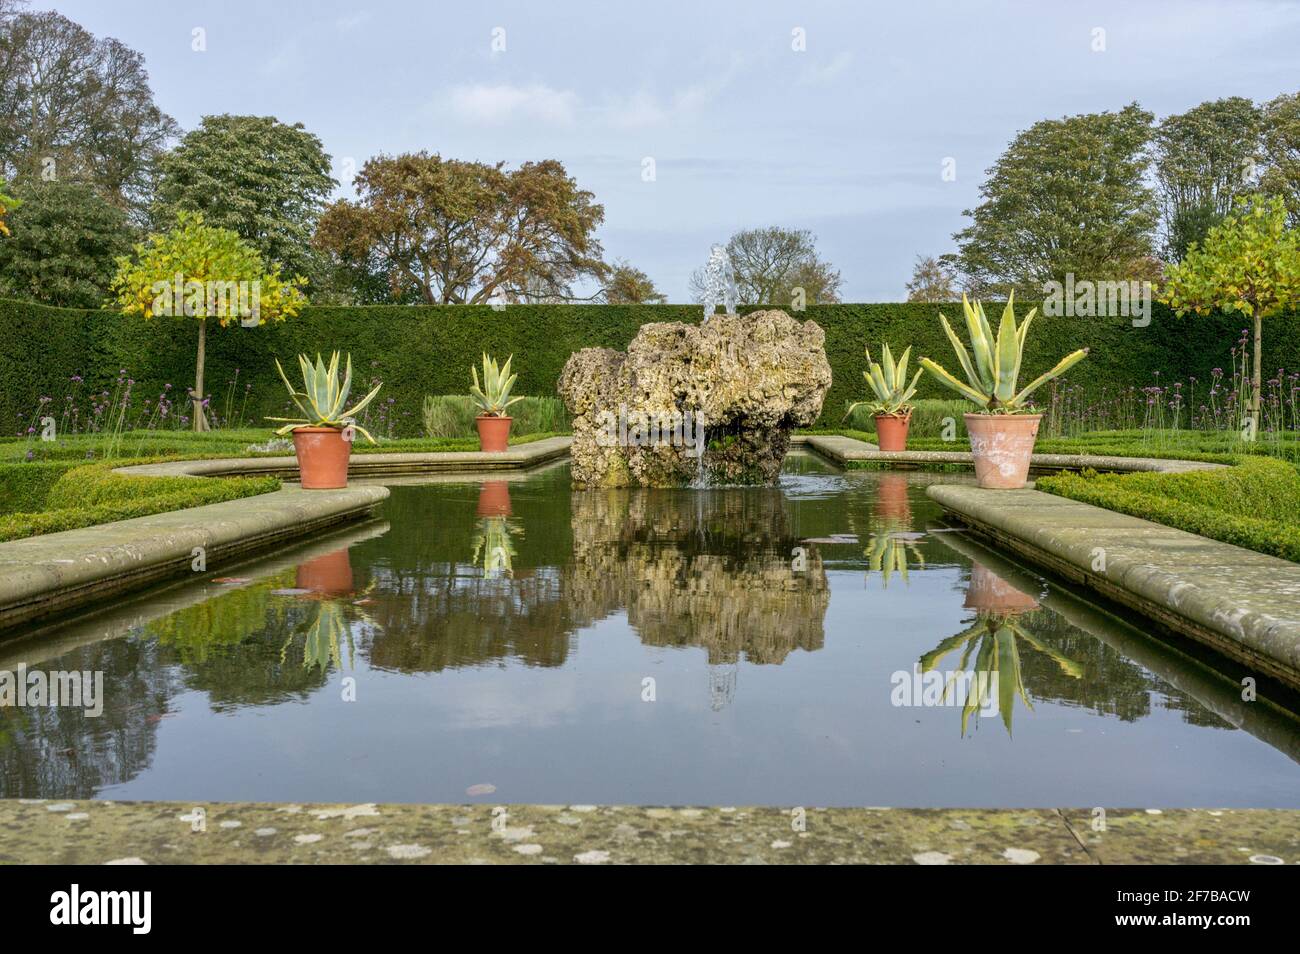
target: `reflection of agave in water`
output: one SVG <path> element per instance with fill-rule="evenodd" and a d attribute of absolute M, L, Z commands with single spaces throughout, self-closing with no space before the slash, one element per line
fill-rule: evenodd
<path fill-rule="evenodd" d="M 880 573 L 882 578 L 882 588 L 887 588 L 891 576 L 897 571 L 905 583 L 908 579 L 909 561 L 924 568 L 925 561 L 917 544 L 912 540 L 905 538 L 894 532 L 883 532 L 870 534 L 867 548 L 864 553 L 868 560 L 867 577 L 874 571 Z"/>
<path fill-rule="evenodd" d="M 315 615 L 307 626 L 303 649 L 303 668 L 320 667 L 322 671 L 327 671 L 332 663 L 336 669 L 343 670 L 341 654 L 342 644 L 346 641 L 348 652 L 348 668 L 354 668 L 355 648 L 352 631 L 346 616 L 346 608 L 341 602 L 321 600 L 315 603 Z M 283 663 L 289 647 L 303 629 L 295 629 L 283 645 L 281 652 L 281 662 Z M 358 611 L 359 616 L 365 616 Z"/>
<path fill-rule="evenodd" d="M 481 517 L 473 539 L 473 553 L 472 562 L 476 565 L 482 564 L 484 578 L 496 573 L 511 575 L 513 559 L 517 554 L 513 541 L 513 535 L 522 535 L 522 528 L 514 525 L 504 516 Z"/>
<path fill-rule="evenodd" d="M 996 688 L 998 709 L 1006 729 L 1010 734 L 1015 696 L 1019 696 L 1029 710 L 1034 711 L 1023 684 L 1017 640 L 1022 640 L 1031 648 L 1052 658 L 1066 675 L 1076 679 L 1083 677 L 1083 667 L 1036 638 L 1016 622 L 1017 614 L 981 614 L 975 624 L 962 632 L 944 640 L 933 650 L 920 657 L 919 663 L 922 673 L 933 671 L 942 658 L 957 649 L 963 649 L 957 672 L 967 672 L 974 655 L 973 675 L 962 711 L 961 730 L 964 736 L 971 713 L 994 701 L 991 694 Z M 955 672 L 945 687 L 944 698 L 948 697 L 956 677 Z"/>

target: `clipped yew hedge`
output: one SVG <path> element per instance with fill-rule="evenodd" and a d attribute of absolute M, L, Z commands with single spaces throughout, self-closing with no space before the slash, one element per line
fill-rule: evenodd
<path fill-rule="evenodd" d="M 625 348 L 643 322 L 700 320 L 698 305 L 527 305 L 496 310 L 488 306 L 421 306 L 307 307 L 299 317 L 278 325 L 209 329 L 207 387 L 217 408 L 238 368 L 239 402 L 248 383 L 247 420 L 285 412 L 286 398 L 272 359 L 292 360 L 297 352 L 350 350 L 362 385 L 373 378 L 385 381 L 384 400 L 393 399 L 407 436 L 419 433 L 421 404 L 426 394 L 466 394 L 470 368 L 484 349 L 502 358 L 514 353 L 519 395 L 553 395 L 560 371 L 571 352 L 587 346 Z M 122 368 L 136 380 L 137 395 L 154 396 L 168 382 L 178 390 L 192 384 L 197 325 L 192 319 L 163 318 L 147 321 L 106 311 L 62 309 L 0 299 L 0 434 L 14 434 L 26 426 L 40 396 L 49 396 L 57 409 L 73 375 L 82 375 L 91 389 L 110 389 Z M 1069 374 L 1069 380 L 1097 391 L 1150 384 L 1198 376 L 1228 364 L 1230 348 L 1244 326 L 1240 317 L 1178 318 L 1156 304 L 1149 327 L 1135 329 L 1126 318 L 1038 318 L 1029 339 L 1024 382 L 1076 347 L 1091 347 L 1091 356 Z M 912 303 L 812 305 L 804 315 L 822 325 L 834 377 L 822 424 L 837 424 L 848 401 L 863 396 L 864 345 L 888 340 L 897 353 L 910 342 L 915 359 L 928 355 L 955 370 L 950 347 L 937 321 L 938 306 Z M 1265 359 L 1268 370 L 1300 367 L 1300 347 L 1293 318 L 1266 322 Z M 924 377 L 919 397 L 951 397 Z M 944 309 L 951 319 L 960 319 L 960 304 Z M 990 302 L 987 309 L 995 319 L 1002 306 Z"/>

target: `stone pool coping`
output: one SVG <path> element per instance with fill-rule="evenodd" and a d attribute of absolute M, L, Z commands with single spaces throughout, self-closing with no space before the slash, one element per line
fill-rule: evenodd
<path fill-rule="evenodd" d="M 927 487 L 927 494 L 971 529 L 1008 550 L 1158 622 L 1166 628 L 1210 646 L 1229 658 L 1295 687 L 1300 687 L 1300 565 L 1295 563 L 1096 506 L 1034 490 L 986 490 L 968 485 L 946 484 Z"/>
<path fill-rule="evenodd" d="M 1097 864 L 1294 864 L 1300 861 L 1300 810 L 1107 809 L 1102 816 L 1091 808 L 993 809 L 807 808 L 802 832 L 794 829 L 792 809 L 768 807 L 704 808 L 509 805 L 204 803 L 10 799 L 0 801 L 0 863 L 105 864 L 265 863 L 282 864 L 380 863 L 599 864 L 645 863 Z"/>
<path fill-rule="evenodd" d="M 460 472 L 469 473 L 524 469 L 567 456 L 572 437 L 559 436 L 514 446 L 500 453 L 465 452 L 375 453 L 353 454 L 349 462 L 349 476 L 359 478 Z M 115 473 L 130 476 L 275 476 L 292 479 L 298 476 L 297 460 L 292 456 L 274 457 L 220 458 L 122 466 L 115 469 Z"/>
<path fill-rule="evenodd" d="M 913 451 L 881 452 L 876 445 L 852 438 L 835 435 L 800 435 L 795 442 L 811 447 L 841 467 L 863 462 L 919 467 L 952 464 L 973 466 L 972 455 L 969 451 Z M 1226 464 L 1174 459 L 1065 454 L 1032 454 L 1030 468 L 1040 471 L 1080 470 L 1086 468 L 1104 472 L 1150 472 L 1173 473 L 1223 468 Z"/>
<path fill-rule="evenodd" d="M 378 486 L 357 486 L 340 490 L 310 491 L 289 487 L 267 494 L 0 543 L 0 628 L 32 621 L 174 576 L 195 573 L 196 548 L 202 548 L 207 572 L 237 556 L 364 516 L 390 495 L 388 489 Z"/>

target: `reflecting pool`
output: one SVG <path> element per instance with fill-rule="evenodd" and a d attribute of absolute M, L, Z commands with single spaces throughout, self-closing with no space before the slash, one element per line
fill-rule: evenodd
<path fill-rule="evenodd" d="M 1011 563 L 942 521 L 924 486 L 961 475 L 836 471 L 796 453 L 777 488 L 571 491 L 565 465 L 511 478 L 391 481 L 392 495 L 373 520 L 199 579 L 182 581 L 0 646 L 0 670 L 103 673 L 102 715 L 71 707 L 0 707 L 0 796 L 9 797 L 280 801 L 985 806 L 1147 806 L 1300 807 L 1300 723 L 1293 698 L 1265 689 L 1255 702 L 1242 701 L 1241 672 L 1145 631 Z"/>

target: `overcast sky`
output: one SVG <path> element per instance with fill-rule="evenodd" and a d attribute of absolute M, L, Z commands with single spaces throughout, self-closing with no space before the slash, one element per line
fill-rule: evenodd
<path fill-rule="evenodd" d="M 306 124 L 334 158 L 336 179 L 374 154 L 426 149 L 448 157 L 509 163 L 556 157 L 607 209 L 601 236 L 608 258 L 625 258 L 646 271 L 673 301 L 688 301 L 688 273 L 736 229 L 772 224 L 811 229 L 825 257 L 841 269 L 845 301 L 901 301 L 915 255 L 948 252 L 986 170 L 1016 132 L 1043 118 L 1118 108 L 1135 99 L 1159 117 L 1230 94 L 1263 100 L 1300 89 L 1300 3 L 1295 0 L 910 0 L 783 3 L 700 0 L 499 2 L 287 2 L 283 0 L 34 0 L 29 9 L 54 8 L 99 35 L 113 35 L 144 54 L 158 104 L 188 130 L 206 113 L 262 114 Z M 949 156 L 955 161 L 956 181 L 944 181 L 940 171 Z M 504 29 L 505 51 L 493 52 L 494 29 Z M 206 51 L 194 51 L 194 30 L 204 30 Z M 654 182 L 642 176 L 647 156 L 654 160 Z M 794 30 L 802 29 L 806 50 L 795 51 Z"/>

